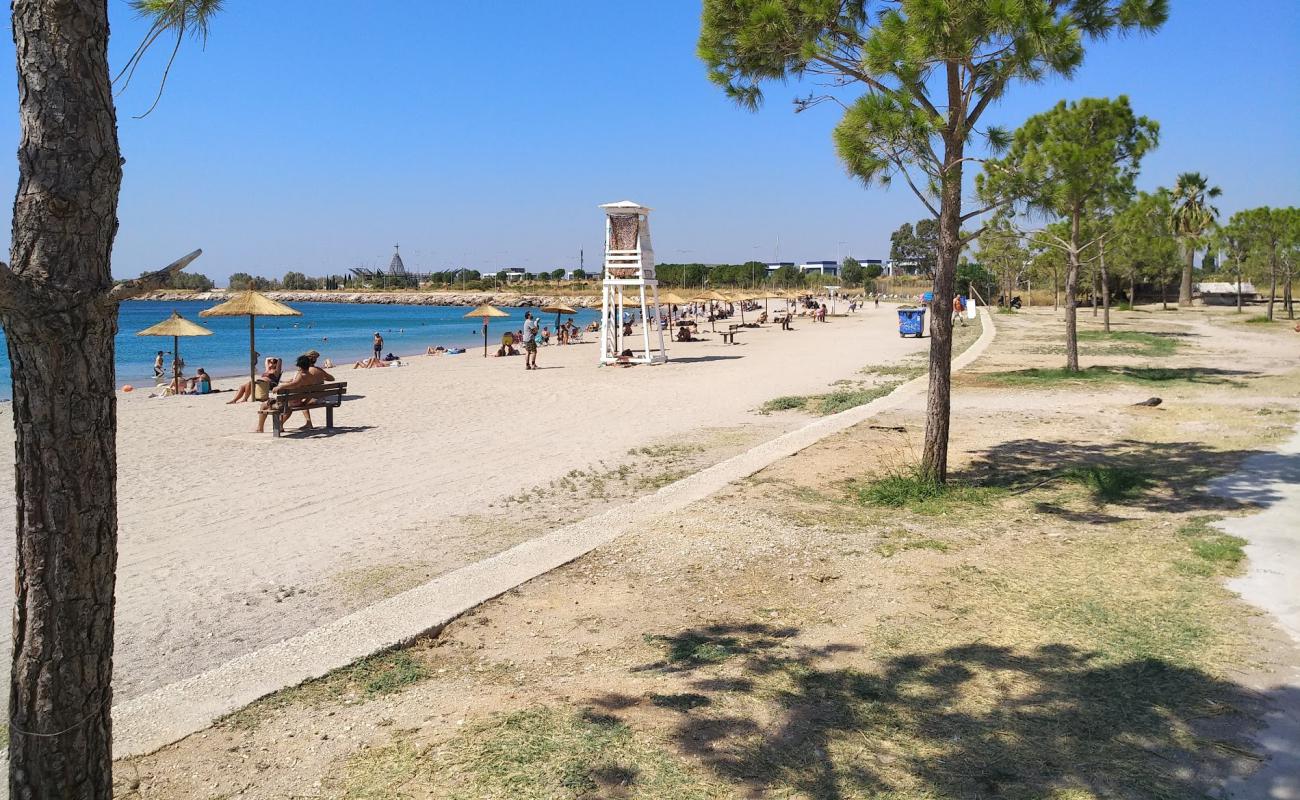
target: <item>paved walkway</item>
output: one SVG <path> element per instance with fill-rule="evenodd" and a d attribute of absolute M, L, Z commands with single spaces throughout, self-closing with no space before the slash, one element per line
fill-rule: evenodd
<path fill-rule="evenodd" d="M 1247 458 L 1240 471 L 1216 481 L 1211 490 L 1220 496 L 1260 505 L 1265 510 L 1252 516 L 1224 520 L 1217 527 L 1247 540 L 1248 573 L 1228 583 L 1245 600 L 1269 612 L 1300 648 L 1300 427 L 1295 436 L 1277 451 Z M 1279 684 L 1265 691 L 1274 706 L 1265 716 L 1265 727 L 1258 735 L 1258 745 L 1269 755 L 1268 762 L 1246 779 L 1229 783 L 1232 797 L 1244 800 L 1300 800 L 1300 668 L 1292 668 L 1289 674 L 1279 675 Z"/>

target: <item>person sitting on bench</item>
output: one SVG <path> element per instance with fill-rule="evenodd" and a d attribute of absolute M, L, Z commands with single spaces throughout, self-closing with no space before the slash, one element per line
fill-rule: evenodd
<path fill-rule="evenodd" d="M 311 357 L 302 354 L 296 361 L 298 371 L 292 379 L 279 384 L 275 391 L 280 392 L 305 389 L 325 383 L 324 372 L 318 369 L 313 371 Z M 305 399 L 297 401 L 281 419 L 281 426 L 291 417 L 294 410 L 301 410 L 306 418 L 306 422 L 302 429 L 309 429 L 313 427 L 308 407 L 312 400 Z M 263 433 L 267 416 L 273 412 L 274 399 L 270 398 L 261 406 L 256 433 Z"/>

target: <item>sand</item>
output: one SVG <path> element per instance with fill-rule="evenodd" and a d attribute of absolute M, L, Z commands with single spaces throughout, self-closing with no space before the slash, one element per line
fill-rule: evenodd
<path fill-rule="evenodd" d="M 546 532 L 545 516 L 532 515 L 524 526 L 473 526 L 473 517 L 510 496 L 602 462 L 607 468 L 643 458 L 628 451 L 661 441 L 716 442 L 719 430 L 751 444 L 802 423 L 797 417 L 755 413 L 760 403 L 779 395 L 825 392 L 835 380 L 853 379 L 864 365 L 889 363 L 926 350 L 929 340 L 897 337 L 894 308 L 887 306 L 820 324 L 800 321 L 792 333 L 773 328 L 746 331 L 734 347 L 703 331 L 707 341 L 672 346 L 669 365 L 625 369 L 596 366 L 596 344 L 541 348 L 538 372 L 525 372 L 521 358 L 483 359 L 480 354 L 412 358 L 409 366 L 379 370 L 337 369 L 352 396 L 337 413 L 334 433 L 281 438 L 251 433 L 256 421 L 253 404 L 225 405 L 226 395 L 150 399 L 141 392 L 119 396 L 119 522 L 120 526 L 114 695 L 119 702 L 330 621 L 368 603 Z M 13 536 L 0 543 L 0 558 L 12 559 Z M 12 571 L 5 570 L 0 591 L 12 597 Z M 13 495 L 3 494 L 3 514 L 13 519 Z M 0 484 L 12 485 L 12 465 L 4 464 Z M 7 419 L 0 429 L 13 436 Z"/>

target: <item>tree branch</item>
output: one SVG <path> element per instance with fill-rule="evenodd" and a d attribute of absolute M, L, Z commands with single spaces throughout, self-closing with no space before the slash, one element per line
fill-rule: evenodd
<path fill-rule="evenodd" d="M 108 299 L 113 302 L 117 302 L 133 298 L 165 286 L 172 275 L 181 271 L 202 254 L 202 249 L 197 249 L 161 269 L 147 274 L 138 278 L 118 284 L 111 289 L 108 295 Z"/>

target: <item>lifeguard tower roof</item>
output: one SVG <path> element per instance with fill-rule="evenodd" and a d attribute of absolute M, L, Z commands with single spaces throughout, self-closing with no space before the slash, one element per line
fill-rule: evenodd
<path fill-rule="evenodd" d="M 629 200 L 625 200 L 601 205 L 599 207 L 603 209 L 633 213 L 646 213 L 654 210 L 650 208 Z"/>

